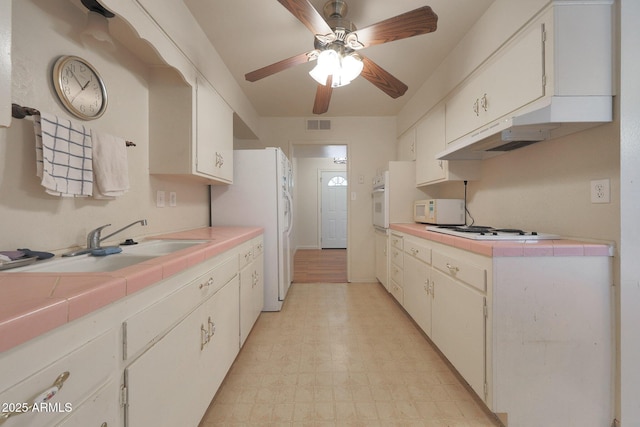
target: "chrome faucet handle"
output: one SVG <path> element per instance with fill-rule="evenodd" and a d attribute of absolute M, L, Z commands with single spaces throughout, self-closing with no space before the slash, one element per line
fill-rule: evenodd
<path fill-rule="evenodd" d="M 111 225 L 112 224 L 106 224 L 104 225 L 99 227 L 89 232 L 87 236 L 87 248 L 90 249 L 100 248 L 101 233 L 102 229 L 103 229 Z"/>

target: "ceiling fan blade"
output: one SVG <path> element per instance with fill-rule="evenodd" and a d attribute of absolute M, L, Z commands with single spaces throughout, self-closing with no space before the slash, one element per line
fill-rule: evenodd
<path fill-rule="evenodd" d="M 308 0 L 277 0 L 285 7 L 315 35 L 324 35 L 333 34 L 333 31 L 323 18 Z"/>
<path fill-rule="evenodd" d="M 403 83 L 388 72 L 366 57 L 362 57 L 363 65 L 363 69 L 360 75 L 384 92 L 393 98 L 397 98 L 403 95 L 409 87 Z"/>
<path fill-rule="evenodd" d="M 254 82 L 263 78 L 284 70 L 310 61 L 316 58 L 309 52 L 300 54 L 264 67 L 245 74 L 245 78 L 247 81 Z"/>
<path fill-rule="evenodd" d="M 326 85 L 318 85 L 313 109 L 313 114 L 322 114 L 328 111 L 330 101 L 332 93 L 332 76 L 329 76 Z"/>
<path fill-rule="evenodd" d="M 429 6 L 425 6 L 388 19 L 356 31 L 349 35 L 357 37 L 357 42 L 349 46 L 355 49 L 366 47 L 398 40 L 432 32 L 436 30 L 438 17 Z"/>

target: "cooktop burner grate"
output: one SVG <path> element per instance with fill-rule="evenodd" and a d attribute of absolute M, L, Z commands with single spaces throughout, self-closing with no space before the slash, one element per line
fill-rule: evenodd
<path fill-rule="evenodd" d="M 465 238 L 477 240 L 533 240 L 556 239 L 560 236 L 550 234 L 540 233 L 533 231 L 527 231 L 519 229 L 509 228 L 495 228 L 490 226 L 471 225 L 467 226 L 426 226 L 427 230 L 433 231 Z"/>

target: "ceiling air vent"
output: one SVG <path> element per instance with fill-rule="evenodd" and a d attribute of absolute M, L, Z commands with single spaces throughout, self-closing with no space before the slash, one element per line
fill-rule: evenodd
<path fill-rule="evenodd" d="M 331 128 L 331 121 L 329 120 L 325 120 L 309 119 L 311 120 L 307 120 L 307 124 L 306 128 L 308 131 L 325 130 L 330 130 Z"/>

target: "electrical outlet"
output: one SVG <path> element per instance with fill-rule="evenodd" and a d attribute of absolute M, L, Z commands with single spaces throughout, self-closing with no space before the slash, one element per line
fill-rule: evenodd
<path fill-rule="evenodd" d="M 169 205 L 170 207 L 174 207 L 177 206 L 177 196 L 176 192 L 170 192 L 169 195 Z"/>
<path fill-rule="evenodd" d="M 591 180 L 591 203 L 610 203 L 610 179 L 603 179 L 599 180 Z"/>

